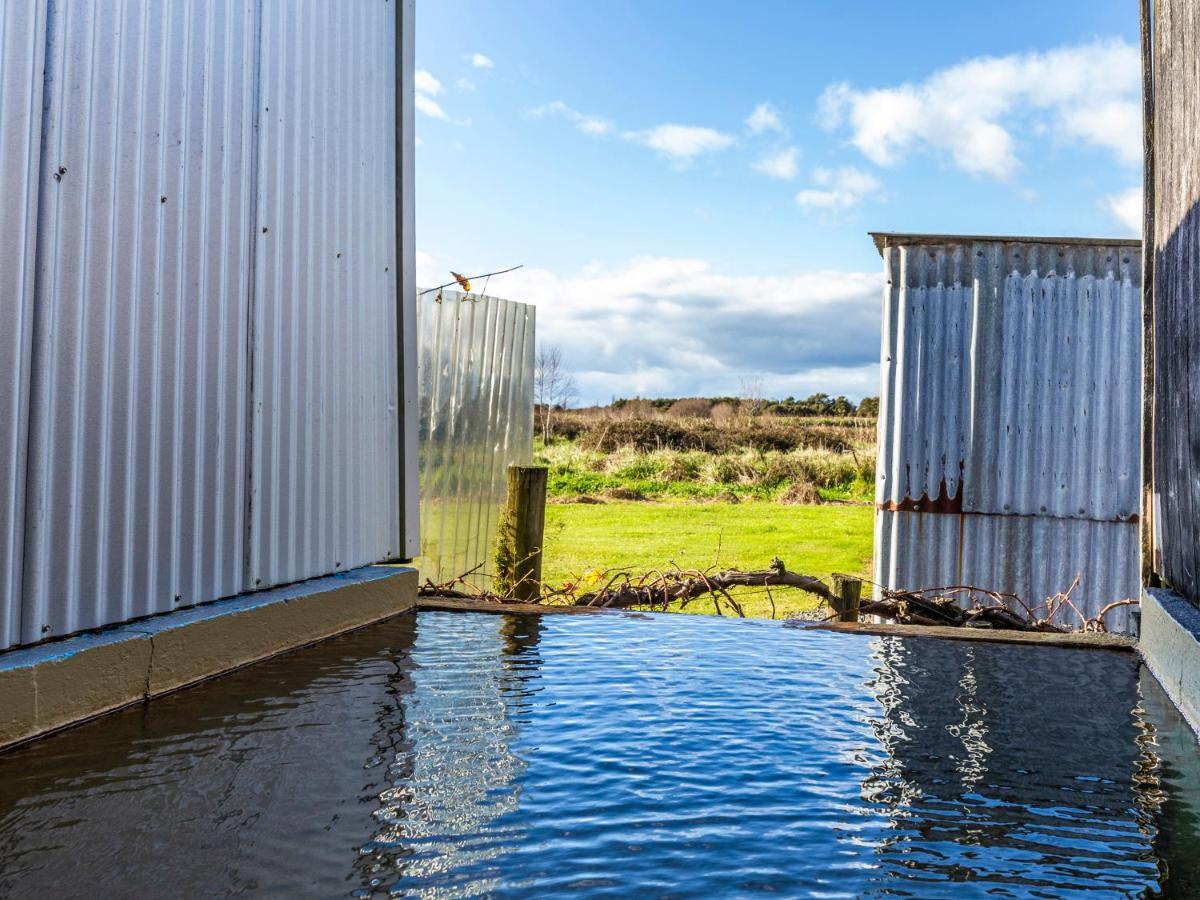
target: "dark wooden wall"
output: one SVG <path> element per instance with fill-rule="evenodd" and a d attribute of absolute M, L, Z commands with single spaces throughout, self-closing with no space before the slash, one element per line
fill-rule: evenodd
<path fill-rule="evenodd" d="M 1154 566 L 1160 579 L 1195 603 L 1200 605 L 1200 2 L 1196 0 L 1157 0 L 1154 5 L 1153 64 L 1153 235 L 1154 268 L 1153 489 L 1156 495 L 1154 530 L 1155 539 Z"/>

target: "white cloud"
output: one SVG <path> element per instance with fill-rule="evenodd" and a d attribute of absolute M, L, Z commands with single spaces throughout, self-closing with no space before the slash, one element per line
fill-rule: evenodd
<path fill-rule="evenodd" d="M 416 269 L 416 283 L 419 289 L 424 289 L 439 283 L 435 269 L 436 259 L 433 255 L 426 251 L 417 248 L 415 255 Z"/>
<path fill-rule="evenodd" d="M 1113 195 L 1106 196 L 1101 201 L 1101 207 L 1107 212 L 1130 233 L 1140 236 L 1142 231 L 1143 221 L 1143 197 L 1142 188 L 1137 186 Z"/>
<path fill-rule="evenodd" d="M 578 130 L 586 134 L 597 136 L 606 135 L 613 131 L 614 127 L 610 121 L 601 117 L 580 112 L 572 108 L 560 100 L 555 100 L 542 106 L 529 110 L 528 115 L 533 118 L 556 117 L 561 117 L 573 123 Z"/>
<path fill-rule="evenodd" d="M 477 89 L 475 83 L 468 78 L 464 77 L 461 77 L 456 81 L 456 85 L 460 91 L 469 92 L 473 92 Z"/>
<path fill-rule="evenodd" d="M 752 164 L 755 170 L 770 177 L 782 180 L 792 180 L 798 172 L 798 150 L 794 147 L 789 147 L 769 153 Z"/>
<path fill-rule="evenodd" d="M 851 142 L 870 160 L 882 166 L 894 165 L 919 149 L 947 154 L 956 166 L 971 174 L 1010 180 L 1020 168 L 1019 139 L 1027 134 L 1098 147 L 1112 152 L 1122 163 L 1133 164 L 1141 159 L 1140 62 L 1138 46 L 1119 40 L 1110 40 L 1031 53 L 977 58 L 933 73 L 921 83 L 862 90 L 845 83 L 830 85 L 820 100 L 818 121 L 829 130 L 848 127 Z"/>
<path fill-rule="evenodd" d="M 484 54 L 476 52 L 472 54 L 468 57 L 470 63 L 474 68 L 485 69 L 492 69 L 494 65 L 493 61 Z"/>
<path fill-rule="evenodd" d="M 846 209 L 857 205 L 866 199 L 879 196 L 883 186 L 877 177 L 853 167 L 844 167 L 836 170 L 820 168 L 813 171 L 813 180 L 817 187 L 802 190 L 795 195 L 796 202 L 803 207 L 836 210 Z"/>
<path fill-rule="evenodd" d="M 440 81 L 428 71 L 423 69 L 416 69 L 414 77 L 414 86 L 417 93 L 429 96 L 436 96 L 441 94 L 444 89 Z"/>
<path fill-rule="evenodd" d="M 422 69 L 417 69 L 414 76 L 414 88 L 415 92 L 414 101 L 417 110 L 433 118 L 446 121 L 450 118 L 439 103 L 432 98 L 443 93 L 444 88 L 440 81 L 429 71 Z"/>
<path fill-rule="evenodd" d="M 735 143 L 733 137 L 713 129 L 705 127 L 667 123 L 644 131 L 626 132 L 623 137 L 654 150 L 677 165 L 685 166 L 701 154 L 722 150 Z"/>
<path fill-rule="evenodd" d="M 750 132 L 756 135 L 769 131 L 783 132 L 784 128 L 778 112 L 769 102 L 763 102 L 756 106 L 749 117 L 744 121 Z"/>
<path fill-rule="evenodd" d="M 607 401 L 614 396 L 649 395 L 675 396 L 736 394 L 742 376 L 759 376 L 771 395 L 806 395 L 818 390 L 855 397 L 878 393 L 879 299 L 883 275 L 873 272 L 812 271 L 791 275 L 738 275 L 717 271 L 703 259 L 642 257 L 611 268 L 593 264 L 570 276 L 539 269 L 523 269 L 493 280 L 488 293 L 537 305 L 538 340 L 559 343 L 580 384 L 583 401 Z"/>
<path fill-rule="evenodd" d="M 416 109 L 428 116 L 438 119 L 444 120 L 448 120 L 448 116 L 442 107 L 431 97 L 420 93 L 415 94 L 415 105 Z"/>

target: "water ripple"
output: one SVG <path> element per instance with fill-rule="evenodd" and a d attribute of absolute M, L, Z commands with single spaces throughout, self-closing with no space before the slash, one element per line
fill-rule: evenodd
<path fill-rule="evenodd" d="M 1131 658 L 1107 653 L 803 632 L 768 623 L 684 616 L 514 618 L 422 612 L 274 660 L 0 758 L 0 894 L 14 895 L 166 896 L 265 892 L 283 895 L 512 896 L 535 893 L 611 896 L 736 896 L 767 892 L 793 896 L 1134 896 L 1195 888 L 1200 774 L 1194 738 Z"/>

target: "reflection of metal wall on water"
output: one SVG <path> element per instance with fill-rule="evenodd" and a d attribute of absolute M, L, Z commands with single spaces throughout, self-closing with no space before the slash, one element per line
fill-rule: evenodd
<path fill-rule="evenodd" d="M 535 309 L 531 305 L 447 290 L 423 294 L 418 302 L 420 412 L 421 574 L 436 581 L 448 580 L 480 567 L 489 572 L 499 514 L 505 495 L 507 466 L 530 463 L 532 454 Z M 482 586 L 484 582 L 478 573 L 470 580 Z"/>
<path fill-rule="evenodd" d="M 863 783 L 863 799 L 882 807 L 893 820 L 893 836 L 879 845 L 880 884 L 889 883 L 888 872 L 903 871 L 906 878 L 970 880 L 972 871 L 985 877 L 998 859 L 1022 859 L 1028 887 L 1053 888 L 1066 873 L 1056 867 L 1056 854 L 1076 872 L 1097 834 L 1088 823 L 1105 828 L 1103 844 L 1095 844 L 1096 876 L 1114 885 L 1153 873 L 1152 841 L 1161 795 L 1155 756 L 1143 752 L 1149 731 L 1139 712 L 1137 657 L 1087 650 L 1058 650 L 1032 646 L 999 646 L 960 642 L 882 638 L 875 641 L 876 677 L 871 686 L 883 711 L 871 724 L 884 753 Z"/>
<path fill-rule="evenodd" d="M 1072 599 L 1089 616 L 1108 603 L 1140 594 L 1139 549 L 1141 326 L 1139 242 L 877 234 L 887 278 L 882 332 L 875 577 L 886 588 L 919 588 L 968 583 L 1040 602 L 1082 577 Z M 1112 630 L 1127 630 L 1131 620 L 1122 608 L 1105 619 Z"/>

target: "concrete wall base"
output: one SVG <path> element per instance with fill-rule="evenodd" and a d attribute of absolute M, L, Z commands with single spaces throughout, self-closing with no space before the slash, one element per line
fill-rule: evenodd
<path fill-rule="evenodd" d="M 403 567 L 370 566 L 285 587 L 240 596 L 94 633 L 0 654 L 0 751 L 96 716 L 155 697 L 256 661 L 415 609 L 417 570 Z"/>
<path fill-rule="evenodd" d="M 1172 591 L 1157 589 L 1144 589 L 1141 604 L 1141 629 L 1138 648 L 1146 665 L 1195 732 L 1200 736 L 1200 611 Z"/>

